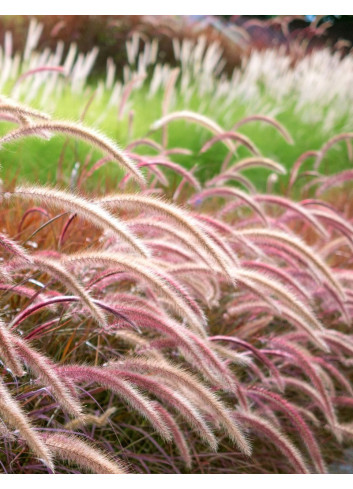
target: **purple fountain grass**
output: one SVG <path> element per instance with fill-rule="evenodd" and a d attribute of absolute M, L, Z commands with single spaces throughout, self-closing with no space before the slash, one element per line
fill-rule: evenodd
<path fill-rule="evenodd" d="M 98 300 L 93 301 L 104 310 L 117 316 L 117 318 L 123 320 L 125 325 L 130 325 L 136 330 L 139 324 L 146 328 L 166 334 L 175 340 L 178 347 L 183 349 L 191 358 L 194 365 L 199 368 L 205 376 L 218 385 L 223 377 L 222 386 L 233 385 L 233 381 L 229 379 L 229 373 L 222 364 L 215 356 L 213 352 L 204 344 L 200 338 L 190 332 L 187 328 L 166 316 L 164 312 L 159 310 L 154 314 L 139 307 L 135 307 L 119 306 L 119 310 Z M 79 302 L 80 298 L 73 296 L 58 296 L 41 303 L 36 304 L 23 310 L 12 322 L 12 327 L 15 327 L 31 315 L 53 304 Z M 220 373 L 222 373 L 222 377 L 217 377 L 210 369 L 206 368 L 207 363 L 211 365 Z M 114 330 L 114 325 L 110 329 Z"/>
<path fill-rule="evenodd" d="M 155 131 L 163 127 L 173 121 L 178 120 L 184 120 L 198 124 L 206 128 L 215 134 L 219 135 L 224 133 L 224 129 L 211 119 L 207 117 L 196 112 L 186 110 L 182 110 L 184 111 L 175 112 L 168 114 L 155 122 L 153 124 L 150 129 L 151 131 Z M 227 146 L 231 151 L 235 151 L 235 147 L 231 140 L 228 139 L 226 142 Z"/>
<path fill-rule="evenodd" d="M 134 149 L 135 147 L 143 145 L 150 147 L 154 149 L 158 152 L 160 153 L 164 150 L 163 149 L 162 145 L 155 141 L 151 139 L 147 138 L 140 138 L 129 143 L 126 147 L 126 151 L 129 151 Z"/>
<path fill-rule="evenodd" d="M 248 229 L 241 232 L 242 235 L 250 238 L 257 242 L 270 242 L 277 241 L 281 244 L 282 250 L 287 250 L 292 249 L 297 252 L 302 257 L 302 261 L 312 270 L 320 272 L 326 279 L 331 286 L 339 293 L 342 300 L 345 300 L 345 295 L 341 285 L 334 276 L 327 264 L 316 254 L 313 251 L 309 246 L 304 243 L 304 241 L 297 236 L 293 235 L 289 235 L 277 230 L 255 229 Z"/>
<path fill-rule="evenodd" d="M 317 471 L 320 473 L 327 473 L 327 469 L 316 440 L 312 432 L 296 407 L 281 396 L 275 393 L 256 386 L 252 386 L 245 392 L 252 398 L 260 398 L 264 399 L 274 406 L 274 408 L 280 410 L 291 420 L 298 430 L 307 448 L 308 452 L 314 463 Z"/>
<path fill-rule="evenodd" d="M 132 331 L 121 329 L 114 332 L 114 336 L 118 339 L 120 345 L 120 340 L 125 345 L 127 345 L 132 348 L 134 352 L 143 355 L 147 354 L 149 358 L 154 358 L 160 360 L 162 363 L 164 360 L 163 353 L 158 350 L 158 348 L 153 348 L 153 342 L 148 338 L 146 338 L 139 334 Z M 175 340 L 166 340 L 167 342 L 170 341 L 175 345 Z M 163 341 L 161 340 L 154 340 L 157 341 Z"/>
<path fill-rule="evenodd" d="M 309 206 L 313 205 L 314 206 L 320 207 L 324 207 L 334 212 L 336 212 L 336 211 L 333 205 L 328 202 L 326 202 L 322 200 L 316 199 L 312 199 L 308 198 L 301 201 L 300 200 L 300 205 Z"/>
<path fill-rule="evenodd" d="M 146 157 L 133 153 L 128 153 L 128 156 L 137 162 L 138 169 L 143 166 L 147 169 L 147 174 L 150 176 L 154 176 L 155 180 L 159 182 L 163 186 L 168 187 L 168 179 L 164 174 L 159 167 L 161 165 L 155 164 L 148 164 Z M 127 174 L 120 180 L 119 188 L 123 190 L 126 186 L 130 179 L 131 178 L 129 174 Z M 149 186 L 152 187 L 152 180 Z"/>
<path fill-rule="evenodd" d="M 221 197 L 235 197 L 239 199 L 244 202 L 256 213 L 260 216 L 264 224 L 267 225 L 268 223 L 266 216 L 264 212 L 254 199 L 253 197 L 245 193 L 240 190 L 235 188 L 225 187 L 217 187 L 204 190 L 200 193 L 193 196 L 189 201 L 191 204 L 195 204 L 198 201 L 203 201 L 204 199 L 216 196 Z"/>
<path fill-rule="evenodd" d="M 282 268 L 269 264 L 258 261 L 247 261 L 241 261 L 242 266 L 249 269 L 253 268 L 253 269 L 265 272 L 281 280 L 296 294 L 302 297 L 303 301 L 310 303 L 312 298 L 308 290 L 300 283 L 287 272 Z"/>
<path fill-rule="evenodd" d="M 257 287 L 270 291 L 273 293 L 291 309 L 298 315 L 303 317 L 305 321 L 314 329 L 321 331 L 324 328 L 316 318 L 311 310 L 303 302 L 281 283 L 276 280 L 265 275 L 252 270 L 248 270 L 244 268 L 237 271 L 237 276 L 238 280 L 249 279 L 255 283 Z"/>
<path fill-rule="evenodd" d="M 343 352 L 350 354 L 348 355 L 353 355 L 353 342 L 350 337 L 335 330 L 330 329 L 325 331 L 321 332 L 321 336 L 330 346 L 338 349 Z"/>
<path fill-rule="evenodd" d="M 325 301 L 325 296 L 329 295 L 335 301 L 337 305 L 336 309 L 340 312 L 343 320 L 344 321 L 348 324 L 349 324 L 351 320 L 349 310 L 346 304 L 347 300 L 343 301 L 337 291 L 328 285 L 326 281 L 323 281 L 323 288 L 324 294 L 321 294 L 321 289 L 318 289 L 315 294 L 317 297 L 324 298 Z M 325 294 L 326 291 L 329 294 Z"/>
<path fill-rule="evenodd" d="M 245 189 L 247 189 L 250 194 L 256 194 L 256 188 L 247 177 L 239 173 L 233 172 L 232 173 L 224 172 L 208 181 L 205 186 L 207 187 L 220 186 L 231 180 L 236 181 L 243 185 Z"/>
<path fill-rule="evenodd" d="M 229 260 L 231 265 L 238 267 L 239 265 L 239 260 L 237 256 L 234 252 L 229 244 L 225 240 L 218 236 L 218 233 L 213 230 L 210 226 L 205 226 L 201 219 L 200 221 L 200 227 L 205 231 L 212 241 L 213 241 Z"/>
<path fill-rule="evenodd" d="M 221 283 L 217 279 L 210 276 L 205 280 L 200 277 L 194 275 L 189 277 L 184 275 L 183 279 L 182 277 L 183 282 L 187 287 L 193 294 L 196 300 L 202 303 L 206 308 L 210 309 L 219 306 L 219 302 L 221 297 Z"/>
<path fill-rule="evenodd" d="M 30 76 L 36 75 L 37 73 L 48 72 L 54 72 L 66 75 L 65 71 L 65 67 L 61 66 L 57 66 L 45 65 L 44 66 L 40 66 L 33 69 L 31 69 L 21 74 L 17 79 L 14 85 L 14 87 L 24 79 Z"/>
<path fill-rule="evenodd" d="M 244 118 L 239 121 L 234 125 L 233 124 L 232 130 L 235 130 L 247 123 L 261 121 L 259 122 L 264 122 L 275 127 L 285 140 L 289 144 L 293 145 L 294 143 L 293 139 L 286 128 L 274 118 L 269 116 L 258 114 L 248 116 Z"/>
<path fill-rule="evenodd" d="M 181 285 L 167 275 L 163 270 L 159 269 L 154 265 L 151 268 L 151 262 L 149 261 L 135 258 L 133 263 L 128 255 L 117 254 L 106 252 L 86 252 L 73 255 L 67 255 L 60 260 L 67 266 L 73 267 L 76 264 L 82 265 L 84 263 L 96 266 L 108 266 L 119 267 L 125 271 L 135 274 L 144 281 L 151 285 L 162 295 L 168 299 L 171 306 L 176 313 L 185 315 L 191 327 L 198 333 L 205 337 L 203 322 L 205 318 L 197 316 L 188 299 L 188 295 Z"/>
<path fill-rule="evenodd" d="M 185 210 L 173 204 L 168 203 L 160 199 L 136 195 L 122 194 L 109 196 L 96 200 L 99 205 L 109 209 L 122 208 L 128 209 L 132 207 L 133 209 L 146 211 L 147 210 L 161 214 L 186 230 L 196 239 L 209 255 L 212 260 L 217 263 L 226 274 L 230 281 L 233 281 L 232 274 L 227 261 L 223 254 L 210 239 L 205 232 L 203 232 L 195 219 Z"/>
<path fill-rule="evenodd" d="M 337 437 L 337 431 L 331 423 L 331 419 L 330 413 L 327 412 L 327 408 L 317 390 L 307 382 L 293 376 L 282 375 L 282 379 L 286 387 L 289 387 L 295 390 L 296 393 L 300 392 L 304 393 L 310 400 L 310 403 L 318 407 L 328 422 L 330 427 L 334 429 L 334 433 Z M 271 379 L 268 380 L 272 383 Z"/>
<path fill-rule="evenodd" d="M 305 338 L 308 342 L 310 340 L 313 344 L 321 350 L 327 352 L 329 349 L 329 347 L 324 339 L 318 334 L 318 330 L 313 330 L 311 326 L 307 324 L 305 320 L 301 315 L 297 314 L 287 307 L 282 305 L 281 308 L 281 316 L 286 320 L 293 325 L 300 331 L 304 331 L 306 335 Z"/>
<path fill-rule="evenodd" d="M 341 423 L 337 428 L 341 433 L 344 438 L 348 441 L 351 441 L 353 436 L 353 424 L 351 423 Z"/>
<path fill-rule="evenodd" d="M 306 160 L 310 158 L 315 157 L 318 155 L 318 151 L 308 151 L 304 153 L 295 161 L 290 171 L 290 176 L 289 180 L 288 185 L 287 195 L 289 195 L 295 182 L 297 181 L 300 169 L 303 164 Z"/>
<path fill-rule="evenodd" d="M 143 184 L 144 182 L 144 177 L 135 166 L 133 162 L 124 154 L 117 144 L 97 131 L 85 127 L 79 124 L 66 121 L 46 121 L 46 122 L 31 124 L 30 126 L 22 127 L 11 132 L 0 138 L 0 144 L 13 141 L 24 137 L 41 135 L 43 131 L 46 132 L 56 132 L 79 138 L 86 141 L 104 152 L 114 161 L 115 161 L 127 171 L 131 172 L 136 180 Z"/>
<path fill-rule="evenodd" d="M 240 367 L 250 368 L 254 361 L 248 356 L 246 352 L 244 353 L 240 353 L 230 348 L 225 347 L 218 344 L 213 344 L 213 350 L 222 358 L 223 358 L 225 363 L 229 365 L 233 364 Z M 239 391 L 240 385 L 239 383 L 235 385 L 235 389 Z M 239 397 L 239 403 L 241 400 Z"/>
<path fill-rule="evenodd" d="M 172 225 L 167 222 L 156 220 L 152 221 L 146 218 L 138 218 L 136 219 L 132 219 L 128 221 L 128 227 L 132 229 L 135 233 L 142 232 L 153 232 L 164 235 L 165 234 L 173 239 L 178 241 L 184 245 L 186 249 L 190 249 L 193 252 L 207 264 L 207 259 L 204 255 L 203 249 L 198 246 L 196 242 L 193 241 L 188 233 L 176 228 Z"/>
<path fill-rule="evenodd" d="M 351 376 L 353 344 L 349 329 L 353 315 L 352 261 L 353 229 L 348 187 L 334 204 L 337 192 L 327 192 L 351 179 L 351 169 L 328 177 L 304 167 L 313 157 L 317 168 L 334 144 L 352 139 L 349 132 L 330 139 L 319 151 L 305 151 L 293 165 L 285 195 L 281 180 L 277 195 L 271 194 L 275 176 L 286 173 L 283 165 L 260 154 L 250 138 L 235 131 L 244 124 L 257 121 L 271 124 L 289 144 L 292 137 L 278 121 L 265 115 L 246 116 L 228 131 L 206 116 L 190 111 L 168 112 L 179 71 L 169 69 L 161 76 L 160 85 L 164 93 L 162 117 L 151 129 L 161 129 L 161 144 L 145 137 L 130 142 L 124 152 L 113 141 L 80 124 L 53 121 L 44 114 L 0 97 L 0 113 L 21 125 L 1 138 L 0 144 L 28 136 L 48 137 L 55 133 L 77 138 L 92 146 L 79 171 L 68 176 L 72 187 L 85 188 L 88 178 L 110 161 L 126 170 L 113 195 L 106 194 L 110 182 L 85 195 L 44 186 L 16 185 L 16 181 L 4 184 L 1 194 L 4 202 L 0 243 L 4 258 L 0 268 L 3 313 L 0 322 L 0 358 L 4 366 L 0 387 L 0 411 L 5 425 L 0 434 L 8 438 L 0 463 L 5 472 L 10 462 L 12 471 L 48 471 L 33 459 L 38 456 L 52 471 L 54 458 L 65 461 L 56 470 L 69 471 L 67 464 L 75 464 L 74 472 L 125 473 L 128 467 L 91 447 L 96 439 L 112 454 L 118 449 L 137 471 L 252 471 L 266 467 L 272 471 L 326 472 L 324 444 L 333 449 L 353 436 L 352 424 L 347 422 L 346 411 L 353 406 Z M 193 152 L 183 147 L 168 148 L 169 123 L 179 120 L 195 123 L 211 131 L 213 137 L 201 147 L 201 154 L 219 141 L 229 149 L 220 174 L 205 183 L 195 177 L 197 166 L 189 165 Z M 146 55 L 125 71 L 125 82 L 117 109 L 121 119 L 126 111 L 127 139 L 131 138 L 138 112 L 125 108 L 131 92 L 146 74 Z M 260 194 L 245 171 L 257 167 L 274 172 L 267 182 L 268 194 Z M 233 155 L 241 144 L 254 155 L 240 160 Z M 182 154 L 190 160 L 186 167 L 170 161 L 173 154 Z M 100 86 L 86 102 L 81 121 L 94 98 L 102 94 Z M 85 62 L 83 57 L 73 72 L 73 82 L 78 86 L 79 72 Z M 67 139 L 58 162 L 58 176 L 66 156 Z M 126 193 L 124 189 L 137 188 L 133 178 L 141 185 L 139 193 Z M 104 153 L 98 161 L 92 159 L 95 148 Z M 113 87 L 111 62 L 106 86 Z M 117 103 L 119 83 L 109 103 Z M 15 199 L 30 204 L 22 212 Z M 250 431 L 259 432 L 260 438 L 247 439 Z M 304 200 L 289 198 L 297 189 Z M 88 442 L 74 435 L 81 428 Z M 315 190 L 324 200 L 304 194 Z M 53 217 L 47 210 L 53 208 L 62 213 Z M 245 192 L 233 186 L 232 180 L 245 187 Z M 301 177 L 314 177 L 300 187 Z M 188 81 L 183 69 L 181 87 Z M 277 449 L 271 451 L 265 438 Z M 250 461 L 250 453 L 261 454 Z M 147 155 L 139 150 L 145 144 Z M 178 51 L 185 57 L 187 48 Z M 48 221 L 38 226 L 44 216 Z M 209 449 L 203 453 L 201 443 Z"/>
<path fill-rule="evenodd" d="M 186 148 L 172 148 L 164 150 L 164 153 L 166 156 L 171 155 L 177 154 L 181 155 L 190 156 L 194 153 L 192 151 Z"/>
<path fill-rule="evenodd" d="M 211 228 L 225 236 L 229 239 L 230 237 L 242 245 L 243 245 L 242 252 L 250 249 L 256 258 L 264 256 L 260 248 L 253 245 L 251 241 L 245 238 L 232 227 L 226 223 L 215 218 L 215 217 L 204 214 L 199 214 L 193 213 L 194 217 L 199 221 L 206 224 L 208 228 Z"/>
<path fill-rule="evenodd" d="M 291 357 L 295 360 L 295 364 L 300 368 L 311 381 L 314 386 L 321 397 L 322 401 L 325 405 L 330 421 L 334 427 L 337 422 L 335 412 L 329 396 L 320 378 L 311 363 L 311 356 L 302 347 L 290 342 L 286 341 L 279 337 L 280 338 L 273 338 L 271 342 L 274 346 L 289 353 Z"/>
<path fill-rule="evenodd" d="M 68 229 L 76 217 L 76 214 L 72 214 L 67 220 L 64 225 L 59 238 L 58 245 L 61 250 L 62 244 L 63 246 L 65 236 L 68 230 Z"/>
<path fill-rule="evenodd" d="M 336 213 L 330 211 L 326 212 L 321 210 L 315 209 L 312 212 L 313 214 L 321 219 L 327 224 L 337 230 L 344 235 L 352 246 L 353 244 L 353 227 L 348 221 L 344 219 Z"/>
<path fill-rule="evenodd" d="M 176 188 L 172 198 L 174 202 L 178 202 L 181 198 L 183 190 L 186 184 L 186 180 L 182 179 Z M 196 164 L 189 170 L 192 174 L 196 172 L 198 168 L 198 165 Z"/>
<path fill-rule="evenodd" d="M 155 267 L 155 273 L 164 281 L 170 285 L 172 289 L 174 289 L 177 293 L 188 305 L 196 315 L 205 327 L 207 324 L 207 319 L 203 311 L 196 301 L 189 292 L 188 287 L 181 283 L 172 276 L 165 271 Z"/>
<path fill-rule="evenodd" d="M 109 157 L 104 157 L 102 158 L 101 158 L 93 164 L 89 170 L 88 171 L 87 165 L 88 167 L 88 163 L 83 167 L 79 177 L 78 180 L 78 188 L 81 188 L 83 182 L 87 180 L 89 178 L 99 169 L 111 161 Z"/>
<path fill-rule="evenodd" d="M 184 387 L 195 396 L 200 409 L 207 409 L 221 425 L 225 432 L 239 447 L 245 454 L 250 454 L 251 449 L 239 426 L 234 423 L 230 416 L 230 412 L 220 401 L 217 396 L 204 386 L 191 374 L 184 369 L 175 366 L 165 361 L 163 362 L 137 357 L 129 358 L 122 361 L 116 362 L 118 368 L 126 368 L 129 370 L 138 370 L 144 372 L 148 371 L 153 374 L 160 376 L 163 379 L 170 380 L 175 388 Z M 114 361 L 109 366 L 115 366 Z"/>
<path fill-rule="evenodd" d="M 46 217 L 49 219 L 51 218 L 51 217 L 47 210 L 43 208 L 39 207 L 34 207 L 25 211 L 22 217 L 18 227 L 18 232 L 20 233 L 22 229 L 24 223 L 28 215 L 37 212 Z"/>
<path fill-rule="evenodd" d="M 323 146 L 318 153 L 318 154 L 314 163 L 314 169 L 317 171 L 324 157 L 327 152 L 331 147 L 339 142 L 344 140 L 348 140 L 353 138 L 353 133 L 343 133 L 333 137 L 328 141 Z"/>
<path fill-rule="evenodd" d="M 316 195 L 320 195 L 329 189 L 329 188 L 337 186 L 344 183 L 352 181 L 353 177 L 353 171 L 352 169 L 348 169 L 341 172 L 332 176 L 328 176 L 324 182 L 318 187 L 316 191 Z"/>
<path fill-rule="evenodd" d="M 54 291 L 47 291 L 47 293 L 39 292 L 40 291 L 35 292 L 32 288 L 21 285 L 15 285 L 7 283 L 0 283 L 0 290 L 4 290 L 6 294 L 11 293 L 11 294 L 29 298 L 32 302 L 36 302 L 47 299 L 47 298 L 52 296 L 59 295 Z"/>
<path fill-rule="evenodd" d="M 100 228 L 111 232 L 129 243 L 137 252 L 143 256 L 148 257 L 150 252 L 131 234 L 124 223 L 113 216 L 104 209 L 75 194 L 47 187 L 23 186 L 18 186 L 13 194 L 7 194 L 6 198 L 19 198 L 25 200 L 37 200 L 51 207 L 58 207 L 69 212 L 73 212 Z"/>
<path fill-rule="evenodd" d="M 284 197 L 265 194 L 267 195 L 257 195 L 253 197 L 257 202 L 274 204 L 280 206 L 282 206 L 299 215 L 301 219 L 308 221 L 313 227 L 317 231 L 324 237 L 328 238 L 328 234 L 326 230 L 310 211 L 308 211 L 299 204 L 295 203 Z"/>
<path fill-rule="evenodd" d="M 54 318 L 54 319 L 43 323 L 32 330 L 32 331 L 25 335 L 25 339 L 29 341 L 35 338 L 47 333 L 53 327 L 54 327 L 59 324 L 62 318 Z"/>
<path fill-rule="evenodd" d="M 14 100 L 6 99 L 1 101 L 0 102 L 0 113 L 5 114 L 9 114 L 13 116 L 20 124 L 27 126 L 32 123 L 32 118 L 46 121 L 50 120 L 50 116 L 42 112 L 23 105 L 13 101 Z"/>
<path fill-rule="evenodd" d="M 153 331 L 158 331 L 172 339 L 183 352 L 188 360 L 208 379 L 216 385 L 220 385 L 225 389 L 234 389 L 234 384 L 235 380 L 223 363 L 220 361 L 206 341 L 193 333 L 182 325 L 165 316 L 164 313 L 155 314 L 140 308 L 124 306 L 120 309 L 134 322 L 144 328 L 147 328 Z"/>
<path fill-rule="evenodd" d="M 107 327 L 106 319 L 103 313 L 92 300 L 91 296 L 72 274 L 67 269 L 64 265 L 63 260 L 56 260 L 50 259 L 37 255 L 31 255 L 32 260 L 30 265 L 26 262 L 22 263 L 17 261 L 10 262 L 9 266 L 12 271 L 21 268 L 33 267 L 39 269 L 41 272 L 46 273 L 54 277 L 62 283 L 69 290 L 80 298 L 82 302 L 90 311 L 95 320 L 103 327 Z"/>
<path fill-rule="evenodd" d="M 220 269 L 215 269 L 211 271 L 206 267 L 202 265 L 198 264 L 182 264 L 180 265 L 174 265 L 168 269 L 169 273 L 176 275 L 186 275 L 189 280 L 196 277 L 200 275 L 205 275 L 206 278 L 222 276 L 222 273 Z M 264 299 L 264 301 L 271 305 L 271 306 L 276 313 L 281 314 L 281 311 L 277 301 L 274 301 L 268 294 L 264 292 L 256 285 L 255 281 L 252 281 L 249 277 L 245 277 L 244 273 L 244 269 L 238 267 L 234 272 L 235 277 L 237 277 L 238 286 L 239 284 L 248 288 L 256 295 Z"/>
<path fill-rule="evenodd" d="M 55 370 L 55 366 L 49 358 L 35 350 L 26 340 L 16 337 L 13 342 L 17 352 L 22 359 L 51 392 L 61 407 L 73 417 L 80 417 L 82 413 L 82 408 L 79 402 L 75 399 L 76 393 L 72 397 L 72 389 L 60 379 Z"/>
<path fill-rule="evenodd" d="M 129 155 L 134 159 L 138 158 L 140 161 L 137 168 L 142 168 L 146 167 L 149 168 L 159 166 L 169 169 L 182 176 L 184 180 L 190 184 L 196 191 L 201 191 L 201 184 L 197 179 L 191 172 L 184 168 L 180 165 L 174 162 L 167 160 L 159 158 L 147 158 L 142 159 L 139 155 L 133 155 Z M 167 179 L 164 179 L 160 182 L 168 185 L 169 183 Z M 124 180 L 124 185 L 127 181 L 128 175 Z"/>
<path fill-rule="evenodd" d="M 13 320 L 11 324 L 11 328 L 13 329 L 29 317 L 42 309 L 46 309 L 53 305 L 59 304 L 63 304 L 76 303 L 80 302 L 80 298 L 76 296 L 63 296 L 59 294 L 55 294 L 54 298 L 47 299 L 42 302 L 38 302 L 32 306 L 29 306 L 20 312 Z M 100 308 L 104 311 L 110 313 L 115 316 L 119 319 L 124 321 L 125 326 L 128 325 L 135 329 L 137 329 L 136 325 L 131 321 L 126 316 L 110 305 L 96 299 L 92 299 L 92 302 L 96 304 Z M 36 330 L 32 333 L 36 334 Z M 107 330 L 109 329 L 107 326 Z M 38 328 L 37 331 L 38 334 Z"/>
<path fill-rule="evenodd" d="M 225 143 L 228 147 L 227 141 L 231 140 L 232 141 L 236 141 L 247 148 L 250 152 L 257 156 L 261 156 L 259 151 L 249 138 L 242 134 L 232 131 L 229 131 L 218 134 L 211 139 L 205 143 L 205 145 L 201 148 L 200 153 L 204 153 L 209 149 L 216 143 L 225 141 Z"/>
<path fill-rule="evenodd" d="M 114 372 L 106 368 L 81 365 L 70 365 L 64 366 L 56 367 L 56 371 L 60 377 L 71 379 L 76 383 L 80 382 L 95 383 L 100 385 L 106 389 L 110 390 L 125 402 L 147 419 L 160 435 L 167 440 L 171 439 L 171 434 L 162 419 L 155 410 L 149 399 L 138 390 L 129 382 L 114 374 Z"/>
<path fill-rule="evenodd" d="M 25 373 L 22 367 L 15 348 L 14 343 L 14 335 L 8 329 L 0 318 L 0 357 L 5 367 L 11 370 L 12 373 L 17 376 L 23 376 Z"/>
<path fill-rule="evenodd" d="M 219 182 L 223 183 L 228 180 L 239 178 L 239 172 L 245 170 L 249 168 L 257 167 L 269 169 L 277 173 L 286 174 L 286 170 L 284 166 L 268 158 L 260 157 L 249 157 L 251 158 L 246 158 L 239 161 L 212 179 L 207 182 L 206 186 L 211 186 Z M 250 181 L 247 181 L 247 185 L 252 185 Z M 252 186 L 253 190 L 256 189 Z"/>
<path fill-rule="evenodd" d="M 7 252 L 24 261 L 30 263 L 31 261 L 31 257 L 27 251 L 20 245 L 16 242 L 4 234 L 0 232 L 0 247 L 4 248 Z"/>
<path fill-rule="evenodd" d="M 150 240 L 144 240 L 155 256 L 158 256 L 159 260 L 167 262 L 178 263 L 181 261 L 188 261 L 193 262 L 194 257 L 181 246 L 177 244 L 171 244 L 168 240 L 164 240 L 160 239 L 157 241 L 152 239 Z"/>
<path fill-rule="evenodd" d="M 223 318 L 227 320 L 232 318 L 236 319 L 245 314 L 250 316 L 256 315 L 268 309 L 268 304 L 264 301 L 259 300 L 252 303 L 251 309 L 249 309 L 248 301 L 251 300 L 252 296 L 253 295 L 249 294 L 245 297 L 243 293 L 242 298 L 242 303 L 240 303 L 240 298 L 238 295 L 233 302 L 227 304 L 227 308 L 225 313 L 223 314 Z"/>
<path fill-rule="evenodd" d="M 162 418 L 172 434 L 174 442 L 181 456 L 185 463 L 186 468 L 190 469 L 192 465 L 192 458 L 189 447 L 185 438 L 180 428 L 172 415 L 159 403 L 155 403 L 154 406 L 157 411 Z"/>
<path fill-rule="evenodd" d="M 270 439 L 277 449 L 281 451 L 288 459 L 297 473 L 310 473 L 310 471 L 302 456 L 298 450 L 289 440 L 289 439 L 267 420 L 253 413 L 242 413 L 237 411 L 234 415 L 236 419 L 246 424 L 253 429 L 260 432 Z"/>
<path fill-rule="evenodd" d="M 14 428 L 19 431 L 21 437 L 26 441 L 28 445 L 35 454 L 41 460 L 53 471 L 53 465 L 52 456 L 50 451 L 43 442 L 41 438 L 32 427 L 27 417 L 17 402 L 12 397 L 5 384 L 0 379 L 0 411 L 2 418 Z"/>
<path fill-rule="evenodd" d="M 257 348 L 251 344 L 245 341 L 235 337 L 231 336 L 218 335 L 216 336 L 210 337 L 210 341 L 222 341 L 229 342 L 244 348 L 252 352 L 254 356 L 256 356 L 263 364 L 267 366 L 269 370 L 273 375 L 273 377 L 277 380 L 278 386 L 283 391 L 283 384 L 280 373 L 278 369 L 273 362 L 270 361 L 266 356 L 267 355 L 262 354 L 261 350 Z"/>
<path fill-rule="evenodd" d="M 149 376 L 133 372 L 129 372 L 125 370 L 120 370 L 116 367 L 110 367 L 109 365 L 108 369 L 120 378 L 124 379 L 144 390 L 148 391 L 160 399 L 183 417 L 191 427 L 197 431 L 202 440 L 208 444 L 211 450 L 215 451 L 217 448 L 217 441 L 213 433 L 205 421 L 197 407 L 175 389 L 170 388 L 160 381 L 153 379 Z"/>
<path fill-rule="evenodd" d="M 314 357 L 313 359 L 316 363 L 320 365 L 326 370 L 330 373 L 331 377 L 337 381 L 352 397 L 353 399 L 353 390 L 352 386 L 347 378 L 331 363 L 327 360 L 323 358 L 319 357 Z"/>
<path fill-rule="evenodd" d="M 343 396 L 337 396 L 333 398 L 332 397 L 332 402 L 336 405 L 338 406 L 353 407 L 353 400 L 351 397 Z"/>
<path fill-rule="evenodd" d="M 62 434 L 64 433 L 42 433 L 41 437 L 46 446 L 55 454 L 55 456 L 61 459 L 77 465 L 85 470 L 98 474 L 122 474 L 126 473 L 126 466 L 121 462 L 114 461 L 106 454 L 99 450 L 99 451 L 89 444 L 80 440 L 77 436 Z"/>

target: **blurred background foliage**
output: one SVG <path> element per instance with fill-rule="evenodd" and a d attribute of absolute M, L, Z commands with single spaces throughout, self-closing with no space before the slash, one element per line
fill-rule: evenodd
<path fill-rule="evenodd" d="M 142 41 L 157 38 L 159 42 L 159 57 L 158 61 L 174 65 L 176 61 L 173 54 L 172 39 L 189 39 L 194 40 L 201 35 L 206 36 L 208 44 L 217 41 L 222 48 L 226 62 L 225 70 L 231 73 L 235 66 L 239 66 L 243 57 L 248 55 L 255 49 L 259 50 L 281 46 L 289 52 L 297 43 L 305 44 L 305 52 L 324 46 L 341 51 L 343 56 L 350 52 L 353 41 L 353 16 L 222 16 L 113 16 L 65 15 L 67 16 L 0 16 L 0 40 L 4 39 L 5 32 L 9 30 L 13 33 L 14 51 L 23 51 L 30 21 L 34 17 L 44 26 L 38 46 L 41 50 L 47 48 L 54 49 L 60 39 L 64 42 L 66 50 L 71 42 L 75 42 L 82 53 L 89 52 L 95 45 L 100 49 L 95 69 L 95 74 L 105 69 L 107 59 L 111 57 L 120 69 L 126 62 L 125 41 L 138 31 Z M 297 49 L 293 54 L 294 61 L 299 55 Z"/>

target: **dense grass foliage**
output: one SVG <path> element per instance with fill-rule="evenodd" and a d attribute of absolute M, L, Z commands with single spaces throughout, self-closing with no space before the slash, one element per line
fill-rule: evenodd
<path fill-rule="evenodd" d="M 160 143 L 161 132 L 149 133 L 151 125 L 167 112 L 189 110 L 213 119 L 225 130 L 229 131 L 247 117 L 257 115 L 273 117 L 286 128 L 293 140 L 293 145 L 265 121 L 252 121 L 239 126 L 239 131 L 251 138 L 262 154 L 289 167 L 300 155 L 309 150 L 319 150 L 331 136 L 351 130 L 352 106 L 351 74 L 352 70 L 352 58 L 348 56 L 341 60 L 339 51 L 332 55 L 328 49 L 316 51 L 294 63 L 291 56 L 274 50 L 260 52 L 254 51 L 250 57 L 245 59 L 241 68 L 235 68 L 232 77 L 227 77 L 223 72 L 222 51 L 217 43 L 208 45 L 204 36 L 194 42 L 173 40 L 174 54 L 179 63 L 179 69 L 157 62 L 158 42 L 145 42 L 135 33 L 126 45 L 129 64 L 124 67 L 122 80 L 117 74 L 117 67 L 108 59 L 105 79 L 90 78 L 98 52 L 94 48 L 85 55 L 78 53 L 74 43 L 63 57 L 64 46 L 59 43 L 55 51 L 36 52 L 35 48 L 41 27 L 33 22 L 24 53 L 13 54 L 11 33 L 7 33 L 1 58 L 2 74 L 0 78 L 0 88 L 3 94 L 51 114 L 56 119 L 83 121 L 88 125 L 102 131 L 125 147 L 131 140 L 149 137 Z M 92 163 L 100 154 L 88 154 L 86 146 L 69 143 L 62 152 L 62 140 L 55 137 L 43 146 L 41 141 L 26 139 L 6 152 L 6 179 L 13 178 L 21 165 L 21 174 L 26 180 L 57 183 L 57 165 L 64 168 L 67 184 L 74 165 L 84 166 L 88 157 Z M 173 154 L 173 160 L 190 169 L 197 163 L 200 180 L 204 181 L 218 172 L 227 154 L 226 148 L 220 143 L 201 155 L 199 150 L 211 136 L 209 132 L 198 125 L 177 121 L 171 125 L 167 144 L 169 148 L 181 147 L 191 154 Z M 327 158 L 323 164 L 326 173 L 334 173 L 349 166 L 346 147 L 341 144 L 333 148 L 334 165 Z M 251 176 L 262 191 L 266 189 L 263 180 L 254 171 Z M 239 158 L 248 155 L 247 149 L 239 147 Z M 3 123 L 3 134 L 12 127 Z M 110 166 L 110 170 L 115 178 L 114 167 Z M 107 172 L 97 174 L 103 177 Z"/>
<path fill-rule="evenodd" d="M 351 150 L 351 92 L 346 73 L 352 62 L 321 51 L 291 67 L 286 64 L 286 56 L 272 52 L 254 55 L 231 79 L 222 77 L 222 58 L 216 46 L 174 44 L 181 68 L 154 65 L 156 46 L 148 44 L 139 56 L 136 40 L 127 46 L 132 66 L 126 68 L 124 84 L 114 80 L 114 66 L 109 63 L 106 81 L 86 83 L 95 54 L 61 59 L 59 46 L 55 54 L 34 52 L 33 30 L 23 57 L 12 57 L 9 35 L 2 56 L 1 138 L 2 178 L 0 224 L 0 281 L 1 297 L 0 342 L 1 377 L 0 390 L 0 459 L 2 472 L 18 473 L 77 472 L 119 473 L 132 472 L 177 473 L 326 472 L 352 438 L 352 324 L 353 307 Z M 332 65 L 337 66 L 337 88 L 325 75 Z M 304 86 L 316 77 L 318 87 L 309 98 Z"/>

